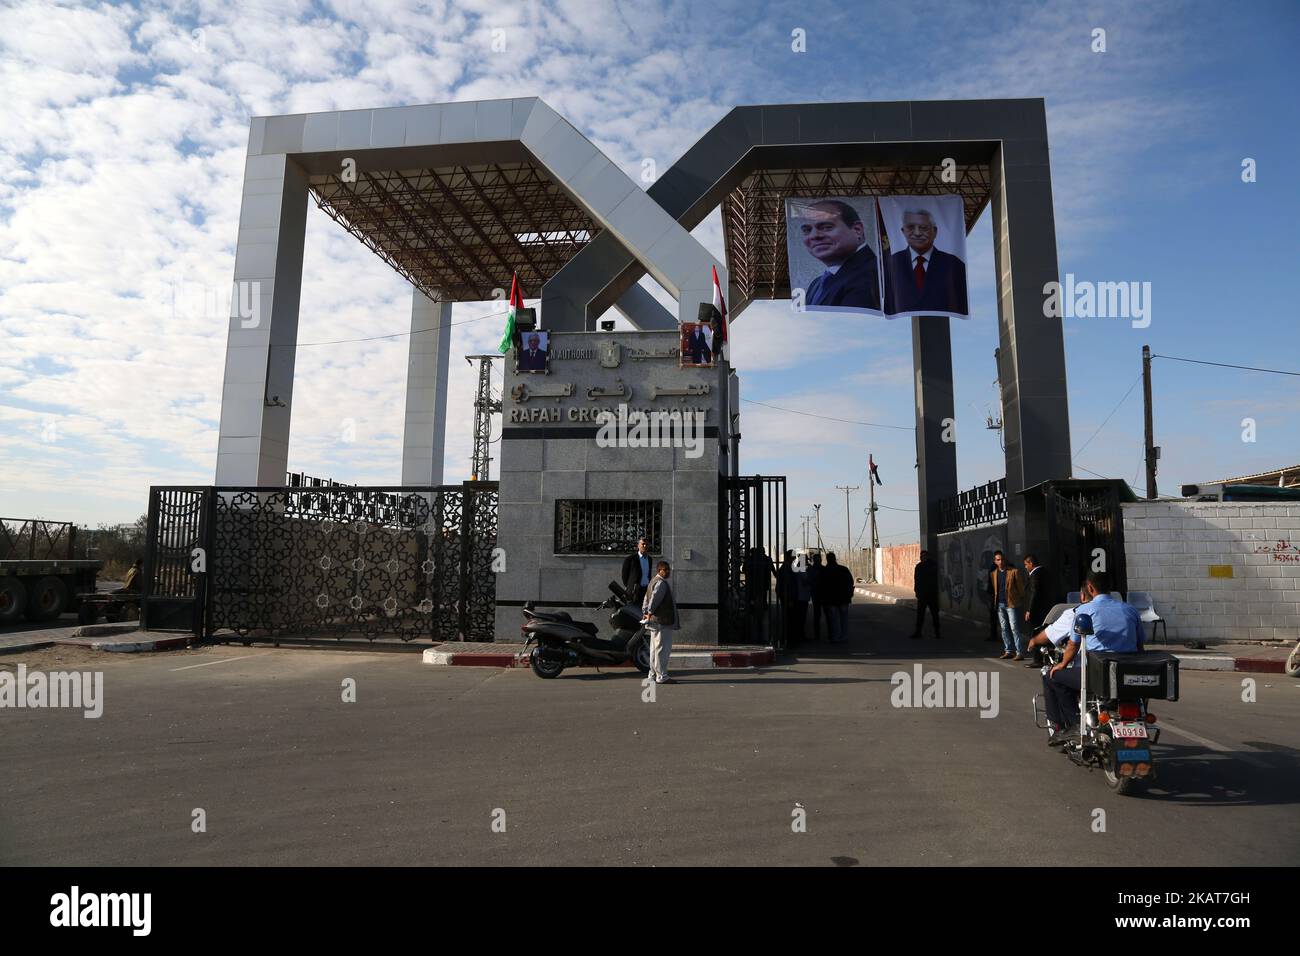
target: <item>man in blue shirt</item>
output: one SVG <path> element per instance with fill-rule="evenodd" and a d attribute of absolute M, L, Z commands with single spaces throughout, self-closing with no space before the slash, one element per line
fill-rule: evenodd
<path fill-rule="evenodd" d="M 1138 651 L 1140 624 L 1139 612 L 1126 603 L 1111 597 L 1109 575 L 1101 572 L 1089 573 L 1081 596 L 1087 601 L 1076 609 L 1076 615 L 1086 614 L 1091 618 L 1093 632 L 1086 637 L 1088 653 L 1100 651 L 1131 653 Z M 1049 746 L 1060 746 L 1078 732 L 1080 673 L 1076 658 L 1079 648 L 1079 635 L 1072 632 L 1061 661 L 1043 679 L 1047 716 L 1057 730 L 1049 740 Z"/>

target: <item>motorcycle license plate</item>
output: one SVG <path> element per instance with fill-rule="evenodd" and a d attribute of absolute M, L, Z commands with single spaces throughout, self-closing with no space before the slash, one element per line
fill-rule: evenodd
<path fill-rule="evenodd" d="M 1147 729 L 1145 723 L 1135 722 L 1111 722 L 1113 736 L 1117 739 L 1148 738 Z"/>

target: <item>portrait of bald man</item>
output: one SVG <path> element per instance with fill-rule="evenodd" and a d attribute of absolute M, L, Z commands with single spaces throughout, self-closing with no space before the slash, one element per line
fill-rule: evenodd
<path fill-rule="evenodd" d="M 959 197 L 931 197 L 931 203 L 908 199 L 899 217 L 884 216 L 886 224 L 894 220 L 893 230 L 890 234 L 891 249 L 898 249 L 889 256 L 885 290 L 885 314 L 890 315 L 920 315 L 943 314 L 969 316 L 965 262 L 962 258 L 938 248 L 935 244 L 940 232 L 938 215 L 932 205 L 938 199 L 961 201 Z M 955 244 L 964 250 L 964 233 Z M 883 215 L 889 199 L 881 198 Z"/>
<path fill-rule="evenodd" d="M 787 226 L 791 233 L 787 248 L 800 247 L 817 261 L 821 270 L 805 288 L 804 307 L 809 310 L 825 309 L 834 311 L 861 309 L 880 312 L 881 304 L 878 259 L 868 239 L 868 230 L 874 230 L 874 224 L 868 224 L 853 205 L 843 200 L 829 198 L 815 201 L 791 200 Z M 791 283 L 793 288 L 795 267 L 792 263 Z"/>

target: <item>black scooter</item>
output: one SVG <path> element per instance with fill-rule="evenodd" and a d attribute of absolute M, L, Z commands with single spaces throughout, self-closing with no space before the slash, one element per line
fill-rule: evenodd
<path fill-rule="evenodd" d="M 608 641 L 599 637 L 596 625 L 572 620 L 567 612 L 544 612 L 536 610 L 532 601 L 523 607 L 524 622 L 520 629 L 524 639 L 524 652 L 528 652 L 529 646 L 535 644 L 529 656 L 531 669 L 539 678 L 549 679 L 557 677 L 565 668 L 582 664 L 611 665 L 630 663 L 644 676 L 650 671 L 650 638 L 641 623 L 642 614 L 639 606 L 629 602 L 629 594 L 612 581 L 608 586 L 613 595 L 597 607 L 601 610 L 612 609 L 609 621 L 615 632 Z"/>

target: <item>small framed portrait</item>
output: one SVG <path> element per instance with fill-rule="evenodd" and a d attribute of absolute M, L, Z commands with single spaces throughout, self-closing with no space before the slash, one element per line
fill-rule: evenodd
<path fill-rule="evenodd" d="M 681 339 L 679 351 L 680 367 L 711 368 L 715 367 L 714 337 L 715 323 L 711 321 L 681 323 Z"/>
<path fill-rule="evenodd" d="M 519 343 L 516 349 L 516 358 L 515 371 L 519 373 L 547 373 L 549 369 L 549 333 L 544 330 L 532 329 L 519 332 Z"/>

